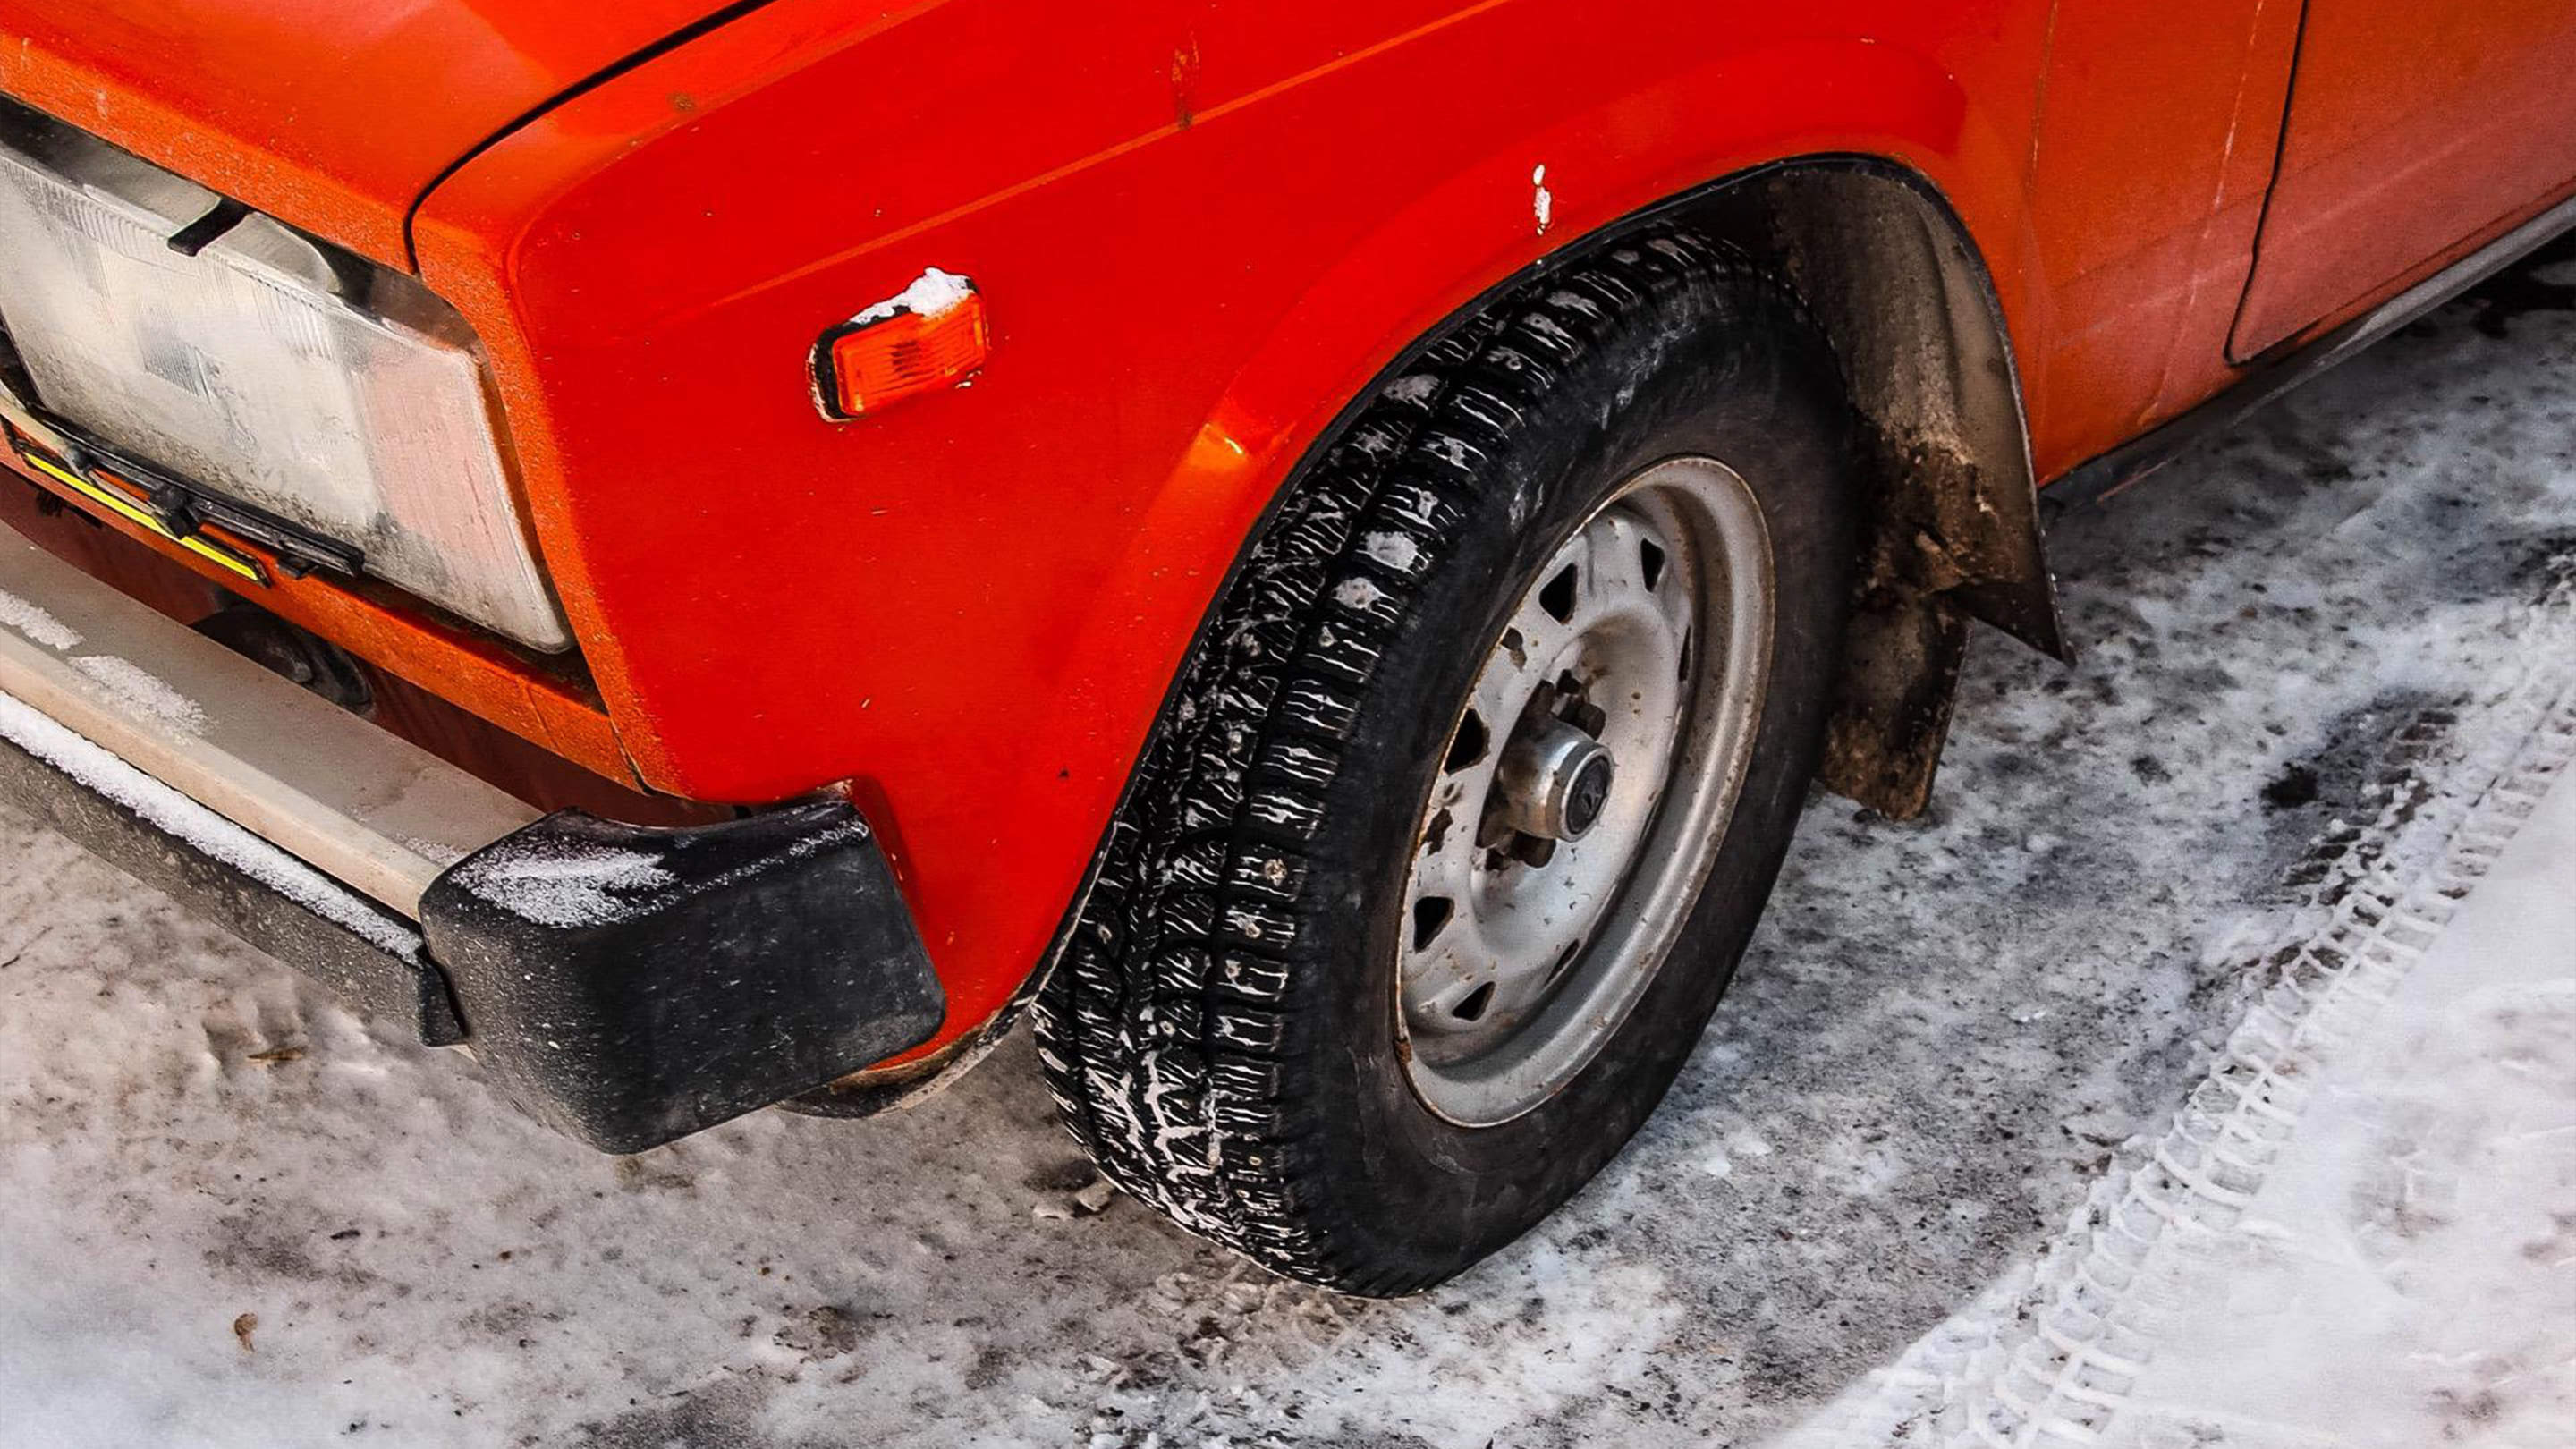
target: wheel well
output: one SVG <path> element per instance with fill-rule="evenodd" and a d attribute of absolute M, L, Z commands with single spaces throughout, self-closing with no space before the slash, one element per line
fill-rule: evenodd
<path fill-rule="evenodd" d="M 1696 227 L 1745 249 L 1793 283 L 1832 338 L 1864 426 L 1869 516 L 1863 531 L 1864 560 L 1835 715 L 1819 779 L 1828 788 L 1892 817 L 1911 817 L 1926 806 L 1946 733 L 1970 619 L 1982 620 L 2059 659 L 2071 658 L 2043 554 L 2036 487 L 2010 344 L 1986 270 L 1963 225 L 1935 189 L 1912 173 L 1876 160 L 1829 158 L 1768 168 L 1685 204 L 1681 211 Z"/>

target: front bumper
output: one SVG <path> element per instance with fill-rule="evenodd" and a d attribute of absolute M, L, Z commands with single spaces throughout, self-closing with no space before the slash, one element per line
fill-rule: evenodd
<path fill-rule="evenodd" d="M 828 797 L 713 825 L 666 830 L 618 825 L 572 810 L 546 816 L 108 587 L 18 536 L 0 530 L 0 796 L 423 1043 L 471 1047 L 497 1091 L 528 1114 L 608 1152 L 637 1152 L 854 1073 L 930 1038 L 944 1017 L 944 997 L 873 833 L 847 801 Z"/>

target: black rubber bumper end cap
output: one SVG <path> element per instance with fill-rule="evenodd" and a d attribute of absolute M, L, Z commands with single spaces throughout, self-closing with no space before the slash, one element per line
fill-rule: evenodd
<path fill-rule="evenodd" d="M 573 811 L 558 812 L 475 853 L 443 873 L 423 896 L 422 917 L 431 955 L 447 972 L 472 1048 L 494 1086 L 530 1115 L 609 1153 L 636 1153 L 820 1086 L 929 1039 L 945 1016 L 944 996 L 872 831 L 845 801 L 804 803 L 716 825 L 644 830 Z"/>

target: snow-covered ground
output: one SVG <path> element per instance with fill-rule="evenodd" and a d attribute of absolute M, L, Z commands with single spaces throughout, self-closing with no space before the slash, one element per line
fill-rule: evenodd
<path fill-rule="evenodd" d="M 2104 509 L 2063 520 L 2053 543 L 2085 662 L 2069 670 L 1981 639 L 1934 814 L 1895 826 L 1819 799 L 1740 983 L 1664 1111 L 1597 1184 L 1533 1237 L 1456 1283 L 1407 1302 L 1361 1303 L 1268 1279 L 1123 1200 L 1095 1213 L 1021 1041 L 917 1111 L 855 1125 L 766 1113 L 633 1160 L 602 1159 L 510 1116 L 459 1056 L 382 1041 L 318 990 L 0 811 L 0 1445 L 1092 1445 L 1475 1446 L 1950 1443 L 2295 1446 L 2576 1442 L 2576 891 L 2576 785 L 2547 788 L 2569 745 L 2559 699 L 2576 663 L 2576 315 L 2466 303 L 2399 338 Z M 2525 276 L 2513 300 L 2565 304 Z"/>

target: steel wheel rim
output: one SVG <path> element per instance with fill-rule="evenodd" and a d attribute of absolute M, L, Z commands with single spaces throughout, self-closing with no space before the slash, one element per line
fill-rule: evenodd
<path fill-rule="evenodd" d="M 1635 473 L 1564 540 L 1504 623 L 1448 733 L 1439 769 L 1416 817 L 1397 949 L 1395 1033 L 1414 1093 L 1431 1111 L 1463 1126 L 1493 1126 L 1527 1114 L 1572 1082 L 1617 1032 L 1667 961 L 1721 844 L 1753 750 L 1769 672 L 1775 601 L 1772 549 L 1759 501 L 1741 476 L 1712 457 L 1667 459 Z"/>

